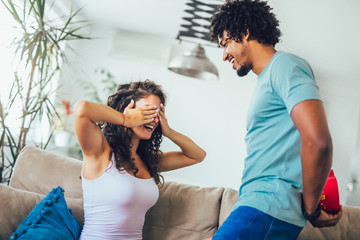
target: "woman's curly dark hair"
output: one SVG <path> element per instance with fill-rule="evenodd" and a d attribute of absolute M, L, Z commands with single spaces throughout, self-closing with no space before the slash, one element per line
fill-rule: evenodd
<path fill-rule="evenodd" d="M 112 149 L 109 158 L 114 154 L 117 169 L 122 170 L 132 171 L 136 177 L 138 170 L 134 163 L 134 160 L 131 156 L 131 149 L 132 130 L 121 125 L 113 124 L 107 122 L 103 122 L 99 124 L 104 136 Z M 107 105 L 116 110 L 123 112 L 130 102 L 132 100 L 136 101 L 147 96 L 152 95 L 159 97 L 162 104 L 165 105 L 166 97 L 160 86 L 149 80 L 134 82 L 119 85 L 116 92 L 108 97 Z M 157 184 L 162 186 L 163 178 L 160 174 L 159 163 L 162 157 L 162 153 L 159 148 L 162 141 L 162 132 L 161 127 L 159 124 L 152 134 L 151 138 L 148 140 L 141 140 L 137 149 L 137 153 L 139 155 Z"/>
<path fill-rule="evenodd" d="M 279 22 L 276 18 L 275 14 L 271 12 L 272 8 L 265 2 L 258 0 L 230 0 L 219 7 L 219 11 L 212 16 L 211 21 L 210 29 L 211 41 L 218 42 L 218 37 L 222 38 L 224 29 L 228 32 L 230 39 L 240 42 L 242 42 L 242 36 L 246 36 L 249 30 L 249 40 L 256 40 L 262 44 L 275 46 L 279 41 L 282 34 L 279 28 Z"/>

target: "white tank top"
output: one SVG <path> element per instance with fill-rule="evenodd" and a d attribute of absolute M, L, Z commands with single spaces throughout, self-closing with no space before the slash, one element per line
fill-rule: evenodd
<path fill-rule="evenodd" d="M 141 179 L 133 176 L 125 171 L 118 171 L 115 165 L 113 156 L 104 174 L 93 180 L 87 180 L 82 175 L 82 183 L 84 207 L 84 224 L 80 240 L 99 240 L 110 239 L 133 240 L 141 240 L 143 227 L 146 213 L 156 202 L 159 196 L 159 190 L 153 178 L 145 179 Z"/>

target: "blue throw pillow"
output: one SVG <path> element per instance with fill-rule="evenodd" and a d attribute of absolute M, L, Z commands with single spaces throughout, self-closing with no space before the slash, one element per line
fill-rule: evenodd
<path fill-rule="evenodd" d="M 58 187 L 53 189 L 47 196 L 38 203 L 9 239 L 17 239 L 21 240 L 30 239 L 46 240 L 50 239 L 55 240 L 59 240 L 78 239 L 81 232 L 81 227 L 72 215 L 71 209 L 68 209 L 64 196 L 62 187 Z"/>

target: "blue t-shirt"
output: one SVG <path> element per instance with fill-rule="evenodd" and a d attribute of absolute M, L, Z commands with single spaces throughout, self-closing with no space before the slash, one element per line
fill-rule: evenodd
<path fill-rule="evenodd" d="M 247 146 L 247 153 L 241 186 L 239 192 L 239 199 L 233 208 L 240 206 L 248 206 L 253 207 L 283 221 L 299 226 L 305 226 L 306 221 L 301 212 L 301 194 L 303 189 L 300 150 L 301 145 L 300 136 L 290 116 L 292 109 L 296 104 L 309 99 L 320 99 L 319 91 L 310 65 L 303 59 L 289 53 L 278 51 L 258 77 L 258 82 L 247 114 L 247 134 L 245 138 Z"/>

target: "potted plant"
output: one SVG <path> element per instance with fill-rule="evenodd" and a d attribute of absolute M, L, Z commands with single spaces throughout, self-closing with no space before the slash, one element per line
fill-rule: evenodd
<path fill-rule="evenodd" d="M 71 141 L 71 138 L 74 134 L 69 125 L 69 118 L 72 114 L 73 112 L 71 108 L 71 100 L 62 100 L 61 103 L 63 107 L 62 109 L 58 110 L 57 110 L 59 114 L 60 118 L 58 119 L 59 121 L 55 124 L 54 141 L 55 145 L 59 147 L 66 148 L 68 147 Z"/>
<path fill-rule="evenodd" d="M 13 44 L 15 48 L 15 55 L 19 60 L 18 68 L 14 74 L 14 78 L 7 102 L 0 102 L 0 182 L 9 181 L 17 158 L 23 147 L 29 143 L 28 137 L 30 132 L 34 132 L 34 125 L 43 125 L 44 121 L 48 122 L 50 127 L 47 136 L 39 141 L 31 142 L 36 146 L 45 150 L 54 132 L 53 124 L 55 119 L 59 117 L 53 103 L 54 95 L 57 89 L 56 78 L 60 70 L 61 64 L 66 58 L 64 50 L 67 48 L 67 42 L 71 40 L 84 39 L 90 39 L 77 33 L 84 27 L 79 25 L 74 20 L 79 11 L 70 11 L 69 15 L 60 21 L 58 16 L 51 18 L 50 13 L 54 12 L 53 8 L 55 0 L 46 5 L 47 0 L 31 0 L 17 1 L 21 6 L 16 5 L 14 0 L 1 0 L 1 5 L 6 8 L 11 15 L 22 32 L 22 36 L 14 39 Z M 10 119 L 20 119 L 19 126 L 11 127 Z"/>

